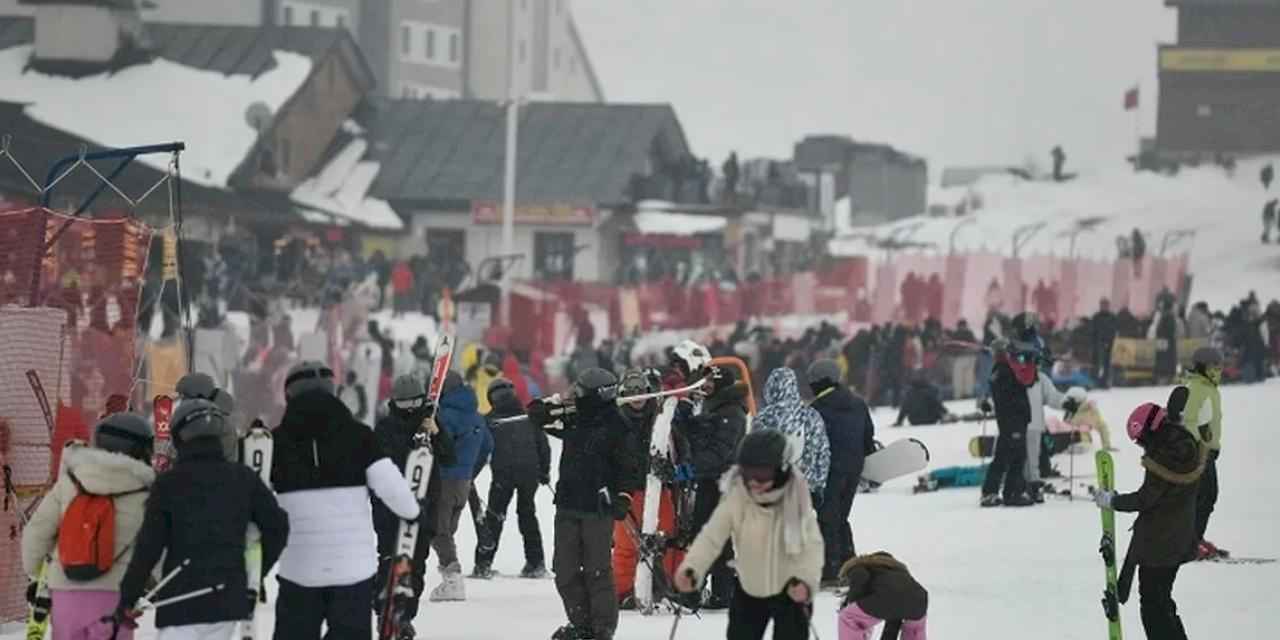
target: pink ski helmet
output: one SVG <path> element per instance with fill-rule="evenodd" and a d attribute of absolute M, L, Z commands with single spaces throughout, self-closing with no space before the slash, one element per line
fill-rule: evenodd
<path fill-rule="evenodd" d="M 1132 411 L 1127 421 L 1127 431 L 1130 439 L 1136 441 L 1147 432 L 1154 432 L 1161 427 L 1166 417 L 1166 410 L 1157 404 L 1148 402 L 1140 405 Z"/>

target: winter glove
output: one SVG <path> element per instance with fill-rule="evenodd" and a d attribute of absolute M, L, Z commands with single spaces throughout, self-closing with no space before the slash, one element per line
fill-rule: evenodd
<path fill-rule="evenodd" d="M 26 591 L 26 600 L 29 605 L 36 606 L 37 600 L 38 582 L 33 580 L 34 581 L 29 581 Z"/>
<path fill-rule="evenodd" d="M 1067 419 L 1075 415 L 1079 408 L 1079 404 L 1074 398 L 1065 398 L 1062 403 L 1062 409 L 1063 409 Z"/>
<path fill-rule="evenodd" d="M 981 413 L 985 414 L 989 414 L 993 412 L 993 407 L 990 399 L 985 398 L 980 400 L 978 404 L 978 409 Z"/>
<path fill-rule="evenodd" d="M 551 480 L 549 473 L 542 473 L 539 478 L 539 484 L 543 485 L 550 486 Z"/>
<path fill-rule="evenodd" d="M 136 629 L 138 626 L 136 621 L 141 615 L 137 610 L 120 605 L 110 615 L 103 617 L 100 621 L 111 625 L 113 629 L 113 638 L 115 635 L 115 631 L 121 628 Z"/>
<path fill-rule="evenodd" d="M 556 406 L 543 399 L 533 399 L 526 407 L 526 413 L 531 423 L 541 428 L 554 422 L 557 418 L 550 413 Z"/>
<path fill-rule="evenodd" d="M 608 503 L 614 520 L 619 521 L 625 520 L 632 507 L 632 500 L 630 494 L 619 492 L 613 496 L 612 500 L 608 500 L 607 493 L 604 493 L 605 499 Z M 607 490 L 603 489 L 600 491 L 604 492 Z"/>
<path fill-rule="evenodd" d="M 1100 490 L 1094 493 L 1094 500 L 1098 507 L 1102 509 L 1111 509 L 1114 496 L 1116 495 L 1114 491 Z"/>

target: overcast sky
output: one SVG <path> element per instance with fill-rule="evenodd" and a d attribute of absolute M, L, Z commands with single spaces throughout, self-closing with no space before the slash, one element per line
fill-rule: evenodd
<path fill-rule="evenodd" d="M 729 0 L 574 0 L 575 17 L 609 102 L 672 102 L 696 155 L 713 157 L 716 167 L 732 148 L 744 156 L 790 157 L 793 144 L 809 133 L 837 133 L 868 141 L 886 142 L 929 159 L 931 180 L 936 182 L 940 167 L 953 164 L 1021 163 L 1033 154 L 1043 168 L 1054 143 L 1065 146 L 1070 170 L 1119 164 L 1135 147 L 1133 112 L 1122 111 L 1123 94 L 1130 86 L 1141 84 L 1143 133 L 1150 136 L 1155 128 L 1156 43 L 1175 41 L 1177 15 L 1159 0 Z"/>

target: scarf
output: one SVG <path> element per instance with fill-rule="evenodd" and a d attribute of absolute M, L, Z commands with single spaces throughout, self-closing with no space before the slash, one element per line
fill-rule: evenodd
<path fill-rule="evenodd" d="M 752 502 L 765 507 L 776 507 L 782 509 L 784 550 L 787 555 L 797 555 L 802 552 L 803 542 L 803 527 L 804 517 L 813 510 L 812 501 L 804 475 L 792 467 L 789 479 L 783 487 L 773 489 L 756 495 L 747 488 L 738 465 L 733 465 L 722 477 L 720 483 L 722 494 L 727 495 L 735 491 L 743 492 Z"/>

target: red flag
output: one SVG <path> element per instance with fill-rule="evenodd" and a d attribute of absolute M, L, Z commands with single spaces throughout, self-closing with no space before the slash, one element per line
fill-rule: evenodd
<path fill-rule="evenodd" d="M 1139 105 L 1139 88 L 1136 86 L 1126 91 L 1124 95 L 1124 109 L 1127 111 L 1137 109 Z"/>

